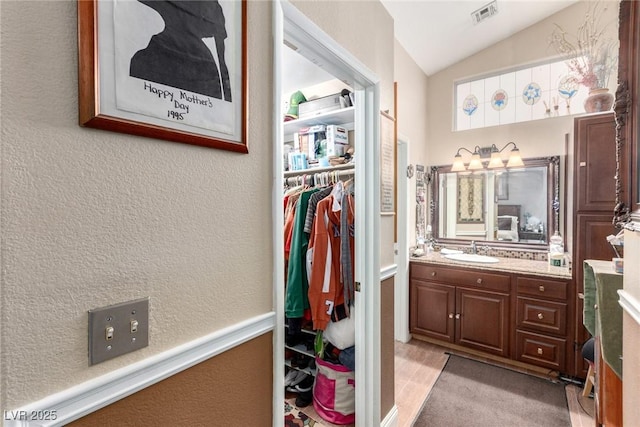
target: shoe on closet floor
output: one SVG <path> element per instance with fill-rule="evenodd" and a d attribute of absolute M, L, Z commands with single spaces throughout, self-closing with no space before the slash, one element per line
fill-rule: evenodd
<path fill-rule="evenodd" d="M 307 391 L 309 392 L 304 392 L 299 394 L 295 401 L 295 403 L 296 407 L 301 408 L 305 407 L 312 403 L 313 399 L 313 395 L 312 391 Z"/>
<path fill-rule="evenodd" d="M 314 379 L 312 376 L 308 376 L 305 379 L 295 386 L 296 391 L 300 393 L 309 392 L 311 391 L 314 383 Z"/>
<path fill-rule="evenodd" d="M 308 366 L 311 359 L 311 358 L 302 354 L 295 354 L 291 359 L 291 365 L 292 367 L 296 367 L 300 369 L 304 369 Z"/>
<path fill-rule="evenodd" d="M 289 386 L 291 383 L 296 377 L 300 371 L 298 371 L 295 369 L 290 369 L 288 373 L 287 373 L 285 377 L 284 384 L 285 386 Z"/>
<path fill-rule="evenodd" d="M 304 372 L 302 371 L 297 371 L 297 375 L 290 382 L 287 388 L 288 391 L 296 392 L 295 386 L 299 384 L 309 376 Z"/>

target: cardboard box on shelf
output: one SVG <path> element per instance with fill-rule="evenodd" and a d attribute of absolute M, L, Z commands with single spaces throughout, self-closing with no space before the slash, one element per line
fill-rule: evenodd
<path fill-rule="evenodd" d="M 334 125 L 328 125 L 326 129 L 326 135 L 328 143 L 332 143 L 339 144 L 348 145 L 348 133 L 345 127 Z"/>

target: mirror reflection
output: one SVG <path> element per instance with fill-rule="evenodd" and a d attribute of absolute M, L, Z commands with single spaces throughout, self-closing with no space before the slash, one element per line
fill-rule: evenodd
<path fill-rule="evenodd" d="M 434 236 L 437 241 L 476 241 L 509 245 L 548 245 L 549 238 L 558 228 L 558 167 L 559 157 L 544 158 L 525 159 L 523 167 L 503 169 L 485 169 L 469 173 L 451 172 L 451 166 L 431 167 L 433 204 L 431 212 Z"/>

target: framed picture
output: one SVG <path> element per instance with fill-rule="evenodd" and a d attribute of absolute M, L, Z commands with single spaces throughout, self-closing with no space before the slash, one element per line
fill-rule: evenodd
<path fill-rule="evenodd" d="M 495 191 L 497 200 L 509 200 L 508 185 L 508 173 L 504 172 L 496 176 L 495 183 L 496 183 L 496 187 Z"/>
<path fill-rule="evenodd" d="M 380 163 L 381 195 L 381 213 L 391 215 L 395 214 L 395 199 L 396 195 L 395 190 L 396 179 L 395 170 L 395 148 L 396 144 L 395 133 L 395 119 L 387 113 L 380 111 Z"/>
<path fill-rule="evenodd" d="M 477 175 L 459 175 L 457 181 L 457 223 L 463 224 L 466 223 L 484 223 L 484 198 L 485 178 L 485 174 Z"/>
<path fill-rule="evenodd" d="M 248 152 L 246 140 L 247 120 L 246 1 L 222 0 L 170 1 L 150 0 L 78 0 L 79 86 L 79 125 L 95 128 L 244 153 Z"/>

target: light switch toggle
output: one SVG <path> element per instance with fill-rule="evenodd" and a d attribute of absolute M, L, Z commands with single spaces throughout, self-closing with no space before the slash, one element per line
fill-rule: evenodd
<path fill-rule="evenodd" d="M 138 299 L 124 302 L 104 307 L 88 310 L 88 323 L 89 365 L 94 365 L 143 348 L 149 346 L 149 297 L 145 297 Z"/>

